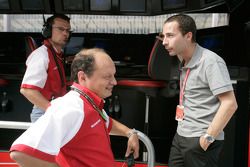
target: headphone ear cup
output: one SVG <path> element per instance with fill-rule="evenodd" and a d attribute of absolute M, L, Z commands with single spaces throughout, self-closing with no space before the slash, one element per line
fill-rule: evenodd
<path fill-rule="evenodd" d="M 51 27 L 48 23 L 45 23 L 43 26 L 42 30 L 42 34 L 45 39 L 49 38 L 53 35 L 52 34 L 51 30 L 52 32 Z"/>

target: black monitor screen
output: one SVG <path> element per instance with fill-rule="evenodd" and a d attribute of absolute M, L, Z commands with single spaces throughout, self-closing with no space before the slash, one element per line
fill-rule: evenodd
<path fill-rule="evenodd" d="M 93 11 L 110 11 L 111 9 L 111 0 L 90 0 L 90 10 Z"/>
<path fill-rule="evenodd" d="M 146 4 L 145 0 L 120 0 L 120 11 L 127 12 L 145 12 L 146 10 Z"/>
<path fill-rule="evenodd" d="M 95 47 L 99 48 L 103 48 L 112 58 L 115 61 L 126 62 L 126 64 L 147 65 L 148 59 L 148 57 L 152 48 L 152 43 L 154 42 L 155 34 L 151 35 L 145 35 L 123 34 L 104 34 L 96 35 L 96 34 L 92 36 L 85 36 L 85 40 L 84 47 L 89 48 Z"/>
<path fill-rule="evenodd" d="M 95 47 L 105 49 L 103 50 L 109 51 L 110 49 L 110 41 L 109 40 L 101 39 L 94 39 Z"/>
<path fill-rule="evenodd" d="M 72 10 L 70 11 L 78 10 L 82 10 L 80 11 L 84 10 L 84 4 L 83 6 L 84 1 L 83 3 L 84 0 L 63 0 L 63 9 L 67 11 L 70 10 L 68 11 Z"/>
<path fill-rule="evenodd" d="M 163 5 L 163 10 L 175 9 L 182 8 L 186 6 L 186 0 L 164 0 L 162 1 Z"/>
<path fill-rule="evenodd" d="M 10 9 L 9 2 L 8 0 L 0 0 L 0 10 L 9 10 Z"/>
<path fill-rule="evenodd" d="M 225 59 L 230 57 L 230 49 L 227 48 L 229 48 L 230 40 L 228 39 L 229 37 L 229 30 L 227 26 L 223 27 L 217 27 L 205 29 L 201 29 L 197 31 L 197 41 L 201 46 L 213 51 L 214 52 Z"/>
<path fill-rule="evenodd" d="M 21 5 L 23 10 L 43 10 L 44 8 L 43 0 L 21 0 Z"/>
<path fill-rule="evenodd" d="M 205 2 L 206 4 L 211 3 L 218 1 L 219 0 L 205 0 Z"/>
<path fill-rule="evenodd" d="M 83 47 L 84 41 L 84 37 L 71 37 L 71 38 L 68 44 L 65 46 L 64 51 L 65 56 L 69 56 L 77 54 Z"/>
<path fill-rule="evenodd" d="M 213 51 L 217 52 L 221 50 L 224 46 L 224 38 L 223 34 L 215 34 L 211 35 L 200 37 L 198 41 L 199 41 L 200 45 Z"/>

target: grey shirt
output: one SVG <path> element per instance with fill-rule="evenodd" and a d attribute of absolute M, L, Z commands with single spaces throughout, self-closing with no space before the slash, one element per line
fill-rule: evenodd
<path fill-rule="evenodd" d="M 224 60 L 215 53 L 209 50 L 202 47 L 197 44 L 195 51 L 191 59 L 186 66 L 181 68 L 181 74 L 180 79 L 182 83 L 186 74 L 187 69 L 190 68 L 190 74 L 189 74 L 184 92 L 183 102 L 184 110 L 184 117 L 183 121 L 178 122 L 177 132 L 180 136 L 189 137 L 199 137 L 205 134 L 217 111 L 220 105 L 220 101 L 216 96 L 222 93 L 233 90 L 232 83 L 231 83 L 229 74 Z M 215 138 L 218 140 L 224 140 L 224 132 L 222 132 Z"/>

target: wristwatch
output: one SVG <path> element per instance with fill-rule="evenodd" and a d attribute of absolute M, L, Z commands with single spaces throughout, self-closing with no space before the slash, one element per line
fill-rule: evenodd
<path fill-rule="evenodd" d="M 130 138 L 131 136 L 136 134 L 137 136 L 137 131 L 134 127 L 128 134 L 127 138 Z"/>
<path fill-rule="evenodd" d="M 212 136 L 208 134 L 205 134 L 204 137 L 207 141 L 209 143 L 213 143 L 215 140 L 216 139 Z"/>

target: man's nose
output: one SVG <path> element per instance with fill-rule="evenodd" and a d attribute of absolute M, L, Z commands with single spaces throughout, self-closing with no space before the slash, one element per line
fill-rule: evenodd
<path fill-rule="evenodd" d="M 166 37 L 163 37 L 162 43 L 163 45 L 167 45 L 168 43 L 168 39 L 167 41 Z"/>
<path fill-rule="evenodd" d="M 114 85 L 117 85 L 117 80 L 114 78 L 112 81 L 113 86 Z"/>

